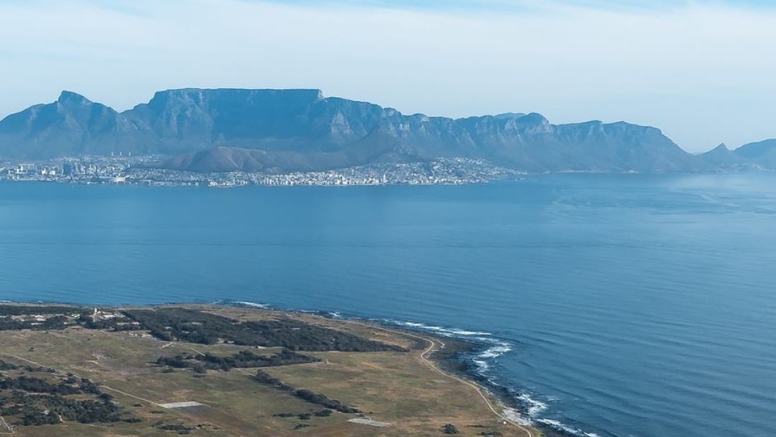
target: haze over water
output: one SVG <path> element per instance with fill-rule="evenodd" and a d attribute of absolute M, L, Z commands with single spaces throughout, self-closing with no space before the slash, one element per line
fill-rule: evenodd
<path fill-rule="evenodd" d="M 776 435 L 776 298 L 776 176 L 767 174 L 694 176 L 574 175 L 545 176 L 514 183 L 456 187 L 250 188 L 227 190 L 0 183 L 0 300 L 47 301 L 105 304 L 235 300 L 265 303 L 284 308 L 336 311 L 349 315 L 402 321 L 491 333 L 492 340 L 509 343 L 511 351 L 488 362 L 488 376 L 547 405 L 534 419 L 558 420 L 567 426 L 603 436 L 688 436 L 769 437 Z"/>

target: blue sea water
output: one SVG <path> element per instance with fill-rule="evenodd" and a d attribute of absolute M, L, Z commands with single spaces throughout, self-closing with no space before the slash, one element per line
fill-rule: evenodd
<path fill-rule="evenodd" d="M 106 304 L 233 300 L 264 303 L 283 308 L 335 311 L 348 315 L 458 329 L 489 343 L 490 350 L 478 358 L 483 374 L 532 402 L 533 419 L 601 436 L 690 436 L 773 437 L 776 433 L 776 213 L 776 175 L 543 175 L 512 183 L 470 186 L 314 188 L 248 188 L 228 190 L 0 183 L 0 300 L 47 301 Z"/>

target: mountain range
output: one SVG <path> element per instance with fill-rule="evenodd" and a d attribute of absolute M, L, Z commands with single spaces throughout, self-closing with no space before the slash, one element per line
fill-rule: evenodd
<path fill-rule="evenodd" d="M 33 106 L 0 121 L 0 159 L 45 159 L 68 156 L 125 154 L 165 156 L 157 166 L 173 169 L 196 171 L 260 171 L 268 173 L 321 170 L 379 163 L 417 162 L 456 157 L 486 160 L 496 165 L 534 172 L 691 172 L 754 169 L 776 169 L 776 139 L 746 145 L 732 151 L 723 145 L 701 156 L 685 152 L 658 129 L 621 122 L 605 124 L 599 121 L 554 125 L 538 113 L 513 113 L 455 119 L 418 114 L 408 115 L 370 103 L 324 96 L 320 90 L 179 89 L 157 92 L 149 102 L 121 112 L 72 92 L 64 91 L 55 102 Z"/>

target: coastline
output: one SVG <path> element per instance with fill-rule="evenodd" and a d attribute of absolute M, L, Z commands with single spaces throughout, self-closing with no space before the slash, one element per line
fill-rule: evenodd
<path fill-rule="evenodd" d="M 490 358 L 496 358 L 512 349 L 499 342 L 490 342 L 489 333 L 449 329 L 413 322 L 368 318 L 344 315 L 340 312 L 274 308 L 270 305 L 249 302 L 224 301 L 215 304 L 220 305 L 267 311 L 318 316 L 328 320 L 359 324 L 417 338 L 427 342 L 440 344 L 444 347 L 431 347 L 422 354 L 435 366 L 437 371 L 472 387 L 477 390 L 486 402 L 495 404 L 490 407 L 495 415 L 521 429 L 530 437 L 600 437 L 596 434 L 571 429 L 560 423 L 555 426 L 534 420 L 528 412 L 535 401 L 529 399 L 521 401 L 505 386 L 498 383 L 483 373 L 481 355 L 486 355 Z M 170 303 L 150 306 L 179 305 L 187 305 Z"/>
<path fill-rule="evenodd" d="M 479 359 L 484 354 L 493 359 L 511 349 L 507 348 L 501 353 L 492 354 L 493 343 L 485 342 L 483 336 L 490 333 L 465 331 L 429 326 L 418 323 L 343 315 L 339 312 L 278 308 L 265 304 L 224 300 L 217 302 L 170 302 L 158 304 L 136 305 L 131 304 L 119 305 L 97 305 L 97 308 L 112 310 L 172 307 L 197 308 L 237 308 L 272 314 L 291 315 L 319 318 L 328 322 L 354 324 L 414 338 L 425 344 L 411 350 L 420 351 L 419 358 L 429 364 L 435 371 L 470 387 L 477 392 L 493 413 L 504 423 L 517 427 L 529 437 L 578 437 L 580 432 L 567 431 L 535 420 L 528 412 L 531 407 L 529 402 L 521 402 L 509 388 L 497 383 L 483 373 L 482 367 L 489 367 Z M 0 305 L 37 306 L 64 306 L 76 308 L 91 308 L 90 305 L 62 302 L 32 302 L 0 300 Z M 581 434 L 596 437 L 596 434 Z"/>
<path fill-rule="evenodd" d="M 453 377 L 475 386 L 480 391 L 494 400 L 500 417 L 505 417 L 509 421 L 520 427 L 530 429 L 530 435 L 537 437 L 579 437 L 580 431 L 574 432 L 556 428 L 550 425 L 533 420 L 526 411 L 531 408 L 528 402 L 518 400 L 513 392 L 506 387 L 497 383 L 492 379 L 483 374 L 477 358 L 484 353 L 488 354 L 494 345 L 478 341 L 454 336 L 453 333 L 449 336 L 421 330 L 420 328 L 410 329 L 383 322 L 371 320 L 367 323 L 374 323 L 383 328 L 397 332 L 415 334 L 420 333 L 421 337 L 444 342 L 445 347 L 435 349 L 428 354 L 428 358 L 443 372 Z M 585 437 L 596 437 L 596 435 L 585 433 Z"/>

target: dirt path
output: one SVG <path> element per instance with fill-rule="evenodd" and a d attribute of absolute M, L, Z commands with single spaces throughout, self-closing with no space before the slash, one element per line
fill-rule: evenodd
<path fill-rule="evenodd" d="M 428 347 L 420 353 L 418 357 L 422 363 L 434 371 L 446 377 L 457 381 L 474 389 L 477 393 L 484 401 L 488 407 L 498 418 L 507 423 L 522 430 L 528 437 L 540 437 L 533 430 L 507 417 L 498 411 L 485 393 L 484 389 L 480 386 L 474 383 L 444 371 L 431 360 L 427 356 L 439 347 L 443 349 L 444 343 L 440 340 L 435 340 L 428 337 L 407 332 L 401 330 L 401 334 L 424 341 L 428 343 Z M 395 333 L 395 331 L 356 321 L 347 321 L 347 322 L 391 333 Z"/>
<path fill-rule="evenodd" d="M 100 388 L 105 389 L 124 396 L 132 398 L 151 405 L 157 407 L 161 407 L 160 404 L 150 400 L 119 390 L 106 385 L 101 385 Z"/>
<path fill-rule="evenodd" d="M 0 416 L 0 434 L 11 435 L 15 434 L 13 428 L 8 425 L 2 416 Z"/>
<path fill-rule="evenodd" d="M 174 409 L 175 413 L 193 420 L 205 423 L 216 428 L 222 429 L 235 436 L 242 437 L 247 435 L 241 431 L 231 426 L 214 423 L 210 421 L 206 421 L 196 415 L 188 414 L 180 409 Z M 116 389 L 106 385 L 100 385 L 101 388 L 149 404 L 153 406 L 160 407 L 159 403 Z M 49 367 L 37 362 L 18 356 L 1 352 L 0 351 L 0 356 L 8 357 L 13 359 L 31 364 L 38 367 Z M 2 429 L 2 424 L 0 424 L 0 429 Z"/>
<path fill-rule="evenodd" d="M 440 340 L 435 340 L 428 337 L 407 332 L 402 331 L 401 334 L 410 337 L 424 341 L 428 343 L 428 347 L 418 355 L 419 360 L 429 368 L 443 376 L 454 380 L 470 387 L 475 390 L 493 414 L 506 423 L 518 428 L 524 432 L 527 437 L 539 437 L 531 429 L 507 417 L 502 413 L 500 413 L 486 394 L 482 387 L 474 383 L 444 371 L 431 360 L 427 357 L 439 347 L 443 349 L 444 343 Z M 106 386 L 102 386 L 103 388 L 147 403 L 159 407 L 158 403 Z M 343 321 L 343 322 L 356 324 L 390 333 L 395 333 L 395 331 L 356 321 Z M 17 359 L 34 365 L 40 367 L 48 367 L 39 363 L 17 356 L 0 352 L 1 355 Z M 209 423 L 226 431 L 232 427 Z M 240 372 L 249 375 L 253 374 L 244 369 L 236 369 Z M 202 354 L 201 352 L 192 347 L 187 347 L 191 350 L 198 354 Z M 179 414 L 192 418 L 194 417 L 179 411 Z M 235 435 L 242 435 L 240 432 Z"/>
<path fill-rule="evenodd" d="M 21 361 L 31 364 L 38 367 L 48 367 L 41 364 L 21 357 L 14 355 L 1 352 L 0 351 L 0 355 L 4 356 Z"/>
<path fill-rule="evenodd" d="M 429 344 L 428 348 L 421 353 L 419 357 L 426 365 L 438 373 L 446 377 L 453 379 L 473 388 L 485 402 L 489 409 L 497 416 L 504 421 L 520 429 L 529 437 L 535 437 L 532 430 L 510 419 L 496 409 L 491 401 L 480 386 L 476 384 L 446 372 L 440 368 L 432 361 L 427 356 L 437 348 L 436 341 L 431 339 L 419 336 L 414 336 L 417 338 L 424 338 Z"/>

